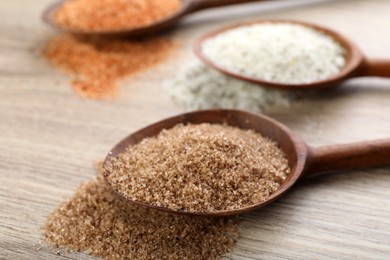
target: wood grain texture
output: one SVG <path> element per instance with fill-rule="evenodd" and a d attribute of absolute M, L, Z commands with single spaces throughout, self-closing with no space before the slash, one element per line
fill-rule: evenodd
<path fill-rule="evenodd" d="M 49 0 L 14 0 L 0 2 L 0 173 L 0 259 L 95 259 L 80 252 L 59 256 L 43 243 L 38 243 L 41 239 L 40 228 L 46 217 L 62 200 L 72 194 L 74 187 L 94 176 L 93 161 L 104 157 L 109 149 L 123 137 L 140 128 L 163 118 L 184 112 L 166 97 L 164 82 L 175 76 L 178 67 L 184 67 L 193 57 L 190 46 L 194 38 L 206 31 L 234 22 L 255 18 L 271 18 L 299 19 L 320 24 L 335 29 L 357 43 L 364 53 L 370 57 L 390 58 L 390 37 L 388 33 L 390 26 L 390 1 L 385 0 L 357 1 L 317 1 L 311 5 L 303 5 L 304 1 L 289 1 L 249 4 L 244 6 L 195 14 L 184 21 L 181 28 L 172 34 L 180 43 L 180 48 L 166 63 L 122 81 L 121 96 L 115 101 L 82 100 L 72 93 L 67 76 L 53 68 L 40 58 L 39 51 L 46 40 L 54 33 L 39 20 L 40 13 Z M 277 202 L 251 214 L 244 216 L 241 228 L 241 237 L 230 259 L 388 259 L 390 254 L 389 203 L 390 168 L 381 168 L 376 170 L 355 171 L 320 176 L 303 182 Z M 269 115 L 284 123 L 301 136 L 304 141 L 313 146 L 354 142 L 390 137 L 390 80 L 367 78 L 352 80 L 335 89 L 323 92 L 312 99 L 294 103 L 291 108 L 271 111 Z"/>

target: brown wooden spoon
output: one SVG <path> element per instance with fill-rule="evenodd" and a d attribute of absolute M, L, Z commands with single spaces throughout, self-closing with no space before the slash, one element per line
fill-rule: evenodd
<path fill-rule="evenodd" d="M 334 86 L 341 82 L 350 78 L 367 76 L 390 77 L 390 60 L 366 58 L 356 45 L 345 37 L 334 31 L 320 26 L 305 22 L 292 20 L 276 19 L 268 19 L 243 23 L 226 27 L 207 33 L 195 41 L 194 46 L 194 51 L 199 58 L 207 65 L 229 76 L 242 80 L 248 81 L 266 87 L 284 89 L 309 89 L 324 88 Z M 224 69 L 217 64 L 206 57 L 202 51 L 202 46 L 205 41 L 231 29 L 249 25 L 258 24 L 260 23 L 290 23 L 303 25 L 320 31 L 331 37 L 343 46 L 346 52 L 346 64 L 339 73 L 326 79 L 308 83 L 293 84 L 279 83 L 264 80 L 244 75 Z"/>
<path fill-rule="evenodd" d="M 189 14 L 206 9 L 237 4 L 251 2 L 264 1 L 262 0 L 182 0 L 182 6 L 177 12 L 163 20 L 157 21 L 154 23 L 144 27 L 132 28 L 127 28 L 115 30 L 88 31 L 67 29 L 59 26 L 53 18 L 53 14 L 57 11 L 66 0 L 62 0 L 49 5 L 44 11 L 42 17 L 45 22 L 58 30 L 71 33 L 77 35 L 85 35 L 111 37 L 121 37 L 138 38 L 151 35 L 165 30 L 172 27 L 179 22 L 180 19 Z"/>
<path fill-rule="evenodd" d="M 314 148 L 307 145 L 284 125 L 268 117 L 243 111 L 235 110 L 207 110 L 183 114 L 163 120 L 142 129 L 130 135 L 118 143 L 108 154 L 104 161 L 103 167 L 111 157 L 115 157 L 124 151 L 128 146 L 136 144 L 145 138 L 157 135 L 161 130 L 171 128 L 178 124 L 193 124 L 208 123 L 225 124 L 244 129 L 251 129 L 277 142 L 286 155 L 291 168 L 291 172 L 287 178 L 277 191 L 270 196 L 266 201 L 246 207 L 234 210 L 227 210 L 211 212 L 196 212 L 176 211 L 166 208 L 159 207 L 135 201 L 130 201 L 141 206 L 148 207 L 169 212 L 182 214 L 208 216 L 219 217 L 246 213 L 262 207 L 270 203 L 285 194 L 299 179 L 319 173 L 370 167 L 390 165 L 390 139 L 386 139 L 359 143 L 327 146 Z M 104 174 L 107 184 L 111 186 L 106 174 Z"/>

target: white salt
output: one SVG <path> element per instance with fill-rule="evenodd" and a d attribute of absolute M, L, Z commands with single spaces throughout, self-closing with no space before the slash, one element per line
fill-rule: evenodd
<path fill-rule="evenodd" d="M 216 36 L 205 41 L 202 46 L 202 52 L 213 63 L 229 71 L 240 74 L 259 79 L 277 83 L 296 84 L 309 83 L 328 78 L 336 74 L 344 67 L 345 63 L 344 51 L 343 47 L 329 36 L 317 30 L 301 25 L 289 23 L 259 23 L 228 30 L 221 33 Z"/>
<path fill-rule="evenodd" d="M 182 106 L 187 110 L 210 109 L 214 108 L 239 109 L 255 112 L 265 112 L 275 108 L 288 107 L 290 103 L 298 96 L 298 92 L 285 91 L 274 89 L 264 88 L 254 84 L 229 77 L 219 72 L 209 68 L 199 62 L 196 62 L 182 72 L 172 81 L 168 85 L 168 92 L 171 98 L 177 103 Z"/>

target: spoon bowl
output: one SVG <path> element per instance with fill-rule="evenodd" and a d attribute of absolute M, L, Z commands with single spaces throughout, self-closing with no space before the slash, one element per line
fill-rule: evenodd
<path fill-rule="evenodd" d="M 330 29 L 310 23 L 295 20 L 277 19 L 267 19 L 265 20 L 260 20 L 247 22 L 229 26 L 207 33 L 196 40 L 193 48 L 196 55 L 207 65 L 217 70 L 226 75 L 242 80 L 250 82 L 266 87 L 282 89 L 314 89 L 325 88 L 335 86 L 343 81 L 353 77 L 366 76 L 371 76 L 390 77 L 390 60 L 370 59 L 364 56 L 357 46 L 351 41 L 342 35 Z M 308 83 L 291 84 L 274 82 L 248 76 L 223 68 L 216 63 L 212 61 L 203 53 L 202 48 L 204 42 L 218 35 L 227 31 L 245 26 L 253 25 L 263 23 L 285 23 L 301 25 L 308 27 L 321 32 L 329 36 L 341 45 L 345 51 L 345 66 L 336 74 L 328 78 Z"/>
<path fill-rule="evenodd" d="M 238 110 L 206 110 L 183 114 L 163 120 L 148 126 L 131 134 L 115 145 L 106 157 L 103 163 L 103 168 L 111 158 L 115 158 L 128 147 L 136 144 L 146 138 L 155 136 L 164 129 L 169 129 L 178 124 L 199 124 L 203 123 L 224 124 L 243 129 L 251 129 L 256 132 L 275 141 L 286 155 L 291 171 L 287 178 L 281 185 L 278 190 L 269 196 L 266 201 L 233 210 L 224 210 L 209 212 L 200 212 L 176 211 L 171 209 L 147 204 L 142 202 L 128 200 L 131 202 L 141 206 L 174 213 L 203 216 L 218 217 L 235 215 L 249 212 L 262 207 L 270 203 L 279 198 L 292 188 L 297 181 L 303 177 L 316 173 L 326 172 L 356 168 L 390 165 L 390 139 L 381 140 L 355 144 L 331 146 L 316 148 L 312 148 L 307 145 L 298 137 L 284 125 L 266 116 Z M 107 177 L 107 173 L 104 171 L 104 177 L 106 181 L 119 195 L 124 197 L 121 193 L 112 187 Z"/>
<path fill-rule="evenodd" d="M 43 21 L 52 27 L 60 31 L 82 36 L 93 36 L 121 38 L 140 38 L 153 35 L 173 27 L 185 16 L 198 11 L 206 9 L 244 3 L 261 1 L 263 0 L 182 0 L 182 5 L 174 14 L 146 26 L 130 28 L 122 28 L 114 30 L 95 30 L 91 31 L 66 28 L 59 26 L 55 21 L 53 16 L 55 12 L 59 10 L 59 9 L 66 0 L 62 0 L 51 4 L 45 9 L 42 15 Z"/>

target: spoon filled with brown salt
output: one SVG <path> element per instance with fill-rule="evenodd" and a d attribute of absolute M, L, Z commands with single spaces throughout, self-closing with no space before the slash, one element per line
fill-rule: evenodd
<path fill-rule="evenodd" d="M 229 76 L 254 83 L 266 87 L 285 89 L 315 89 L 335 86 L 339 83 L 350 78 L 367 76 L 390 77 L 390 60 L 367 58 L 355 44 L 342 35 L 332 30 L 306 22 L 278 19 L 268 19 L 243 23 L 226 27 L 207 33 L 199 38 L 194 45 L 194 50 L 198 57 L 207 65 Z"/>
<path fill-rule="evenodd" d="M 172 27 L 178 23 L 185 16 L 195 12 L 207 9 L 243 3 L 260 1 L 262 0 L 155 0 L 134 0 L 130 1 L 116 0 L 62 0 L 47 7 L 43 13 L 43 20 L 48 24 L 60 30 L 79 35 L 96 35 L 108 37 L 126 37 L 137 38 L 154 34 L 163 31 Z"/>
<path fill-rule="evenodd" d="M 318 147 L 311 147 L 306 144 L 285 126 L 267 116 L 236 110 L 207 110 L 183 114 L 169 118 L 148 126 L 128 136 L 113 147 L 103 163 L 104 177 L 109 186 L 121 196 L 138 205 L 174 213 L 218 217 L 242 214 L 262 207 L 279 198 L 292 188 L 299 180 L 320 173 L 390 165 L 390 139 L 385 139 L 366 142 Z"/>

